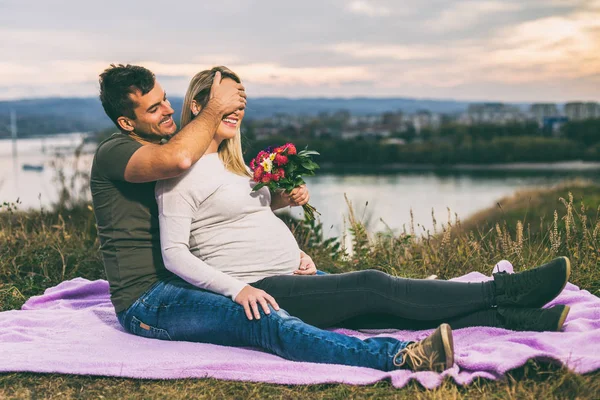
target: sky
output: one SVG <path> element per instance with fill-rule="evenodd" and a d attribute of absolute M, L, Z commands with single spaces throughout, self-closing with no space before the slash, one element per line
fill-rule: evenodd
<path fill-rule="evenodd" d="M 190 79 L 197 72 L 216 65 L 226 65 L 240 75 L 246 86 L 249 97 L 279 96 L 286 97 L 405 97 L 478 101 L 531 102 L 600 101 L 600 0 L 301 0 L 138 1 L 134 0 L 0 0 L 0 100 L 57 96 L 64 97 L 97 96 L 99 73 L 111 63 L 141 64 L 154 71 L 169 95 L 183 96 Z"/>

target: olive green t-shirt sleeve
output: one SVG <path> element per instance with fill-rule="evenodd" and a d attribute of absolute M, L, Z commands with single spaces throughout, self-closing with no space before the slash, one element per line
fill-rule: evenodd
<path fill-rule="evenodd" d="M 108 140 L 101 145 L 97 152 L 96 161 L 99 172 L 110 180 L 117 180 L 124 181 L 125 170 L 131 157 L 142 145 L 138 142 L 123 134 L 115 134 L 111 140 Z"/>

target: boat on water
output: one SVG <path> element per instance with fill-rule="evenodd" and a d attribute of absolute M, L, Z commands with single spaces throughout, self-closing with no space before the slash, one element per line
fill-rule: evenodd
<path fill-rule="evenodd" d="M 23 171 L 28 171 L 41 172 L 44 170 L 44 166 L 43 164 L 39 165 L 29 164 L 23 164 L 22 167 Z"/>

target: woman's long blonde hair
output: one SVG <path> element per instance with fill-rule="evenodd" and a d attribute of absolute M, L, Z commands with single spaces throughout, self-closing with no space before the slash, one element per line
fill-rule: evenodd
<path fill-rule="evenodd" d="M 218 66 L 209 70 L 205 70 L 198 73 L 192 78 L 185 96 L 181 116 L 181 128 L 185 127 L 194 117 L 191 110 L 191 106 L 194 99 L 201 108 L 205 108 L 209 100 L 210 91 L 213 83 L 214 77 L 217 71 L 221 72 L 222 79 L 229 78 L 241 84 L 239 76 L 225 66 Z M 226 169 L 236 174 L 243 176 L 251 176 L 244 162 L 241 143 L 241 134 L 239 129 L 233 138 L 223 140 L 219 146 L 218 153 Z"/>

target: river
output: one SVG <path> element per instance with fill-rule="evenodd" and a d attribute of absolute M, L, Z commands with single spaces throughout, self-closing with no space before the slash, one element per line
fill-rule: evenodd
<path fill-rule="evenodd" d="M 367 223 L 370 231 L 380 231 L 390 228 L 399 232 L 405 227 L 409 230 L 412 209 L 416 229 L 432 229 L 432 209 L 439 224 L 447 222 L 449 207 L 453 220 L 455 212 L 462 220 L 484 208 L 494 206 L 497 200 L 523 188 L 552 186 L 566 179 L 582 178 L 600 181 L 600 163 L 573 163 L 558 164 L 494 166 L 480 168 L 467 166 L 451 169 L 404 169 L 384 172 L 319 172 L 317 176 L 305 178 L 311 193 L 311 204 L 320 211 L 326 237 L 339 236 L 343 229 L 348 211 L 344 195 L 351 201 L 357 217 Z M 76 179 L 72 185 L 70 178 L 76 170 L 89 173 L 92 156 L 89 152 L 76 159 L 72 155 L 73 149 L 82 142 L 83 134 L 71 134 L 42 139 L 18 139 L 17 144 L 17 159 L 12 158 L 12 141 L 0 139 L 0 202 L 15 202 L 19 197 L 20 209 L 49 207 L 58 200 L 58 189 L 62 186 L 57 179 L 57 171 L 64 172 L 66 185 L 76 192 L 86 186 L 83 179 Z M 298 208 L 292 211 L 293 215 L 302 216 L 302 210 Z M 89 192 L 80 194 L 89 198 Z M 86 150 L 93 150 L 93 145 Z M 63 155 L 56 157 L 57 152 Z"/>

